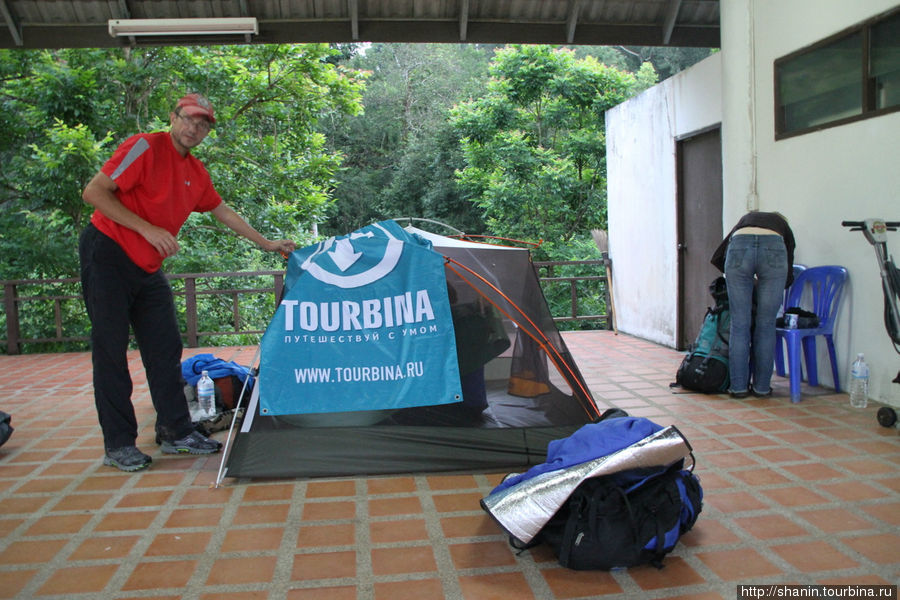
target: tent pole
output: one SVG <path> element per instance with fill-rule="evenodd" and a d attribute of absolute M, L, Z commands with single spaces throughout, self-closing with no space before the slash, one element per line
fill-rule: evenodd
<path fill-rule="evenodd" d="M 220 464 L 216 479 L 213 487 L 218 488 L 224 477 L 224 466 L 230 446 L 235 425 L 238 417 L 238 413 L 245 396 L 250 378 L 254 376 L 257 380 L 254 384 L 258 385 L 258 371 L 255 366 L 260 358 L 261 350 L 261 344 L 260 344 L 250 365 L 248 378 L 246 378 L 237 402 L 235 404 L 234 412 L 226 440 L 226 442 L 222 450 Z"/>

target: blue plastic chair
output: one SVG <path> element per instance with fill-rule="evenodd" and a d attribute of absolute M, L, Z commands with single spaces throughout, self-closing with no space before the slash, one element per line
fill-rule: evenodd
<path fill-rule="evenodd" d="M 806 265 L 799 264 L 795 264 L 792 266 L 793 274 L 793 282 L 790 287 L 786 288 L 784 292 L 783 304 L 782 308 L 782 312 L 791 306 L 788 304 L 789 296 L 791 290 L 796 284 L 797 279 L 801 273 L 807 269 Z"/>
<path fill-rule="evenodd" d="M 800 402 L 801 366 L 801 346 L 806 365 L 808 383 L 813 386 L 818 386 L 815 336 L 824 336 L 830 359 L 835 391 L 840 392 L 839 377 L 833 336 L 834 324 L 839 308 L 843 287 L 848 277 L 847 269 L 840 266 L 818 266 L 808 268 L 799 273 L 788 292 L 786 307 L 799 307 L 806 287 L 811 290 L 812 306 L 811 311 L 817 315 L 820 324 L 817 328 L 776 329 L 776 346 L 775 361 L 776 373 L 780 376 L 785 376 L 785 367 L 782 346 L 782 339 L 787 349 L 787 363 L 790 380 L 791 402 Z"/>

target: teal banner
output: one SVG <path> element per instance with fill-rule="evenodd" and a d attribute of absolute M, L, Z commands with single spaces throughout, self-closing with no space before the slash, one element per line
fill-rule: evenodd
<path fill-rule="evenodd" d="M 259 382 L 260 414 L 282 415 L 381 410 L 452 403 L 462 401 L 455 340 L 444 269 L 444 259 L 425 239 L 408 233 L 393 221 L 383 221 L 293 252 L 289 259 L 284 296 L 262 340 Z"/>

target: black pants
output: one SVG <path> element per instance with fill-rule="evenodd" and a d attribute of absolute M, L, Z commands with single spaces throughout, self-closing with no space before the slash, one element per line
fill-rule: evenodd
<path fill-rule="evenodd" d="M 134 264 L 115 241 L 89 225 L 82 234 L 79 246 L 83 297 L 92 326 L 91 339 L 95 402 L 106 449 L 134 445 L 139 431 L 131 398 L 133 387 L 127 360 L 129 328 L 133 329 L 146 374 L 152 401 L 157 414 L 156 429 L 162 439 L 169 440 L 179 439 L 191 432 L 192 426 L 185 399 L 181 371 L 182 343 L 176 317 L 172 290 L 162 271 L 148 273 Z"/>

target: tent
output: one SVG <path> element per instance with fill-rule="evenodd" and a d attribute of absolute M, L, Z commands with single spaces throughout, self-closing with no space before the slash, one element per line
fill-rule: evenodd
<path fill-rule="evenodd" d="M 224 477 L 332 476 L 515 468 L 543 462 L 549 441 L 567 436 L 598 417 L 598 410 L 551 316 L 527 249 L 460 240 L 386 220 L 294 252 L 289 258 L 283 298 L 260 344 L 259 375 L 239 430 L 224 461 Z"/>

